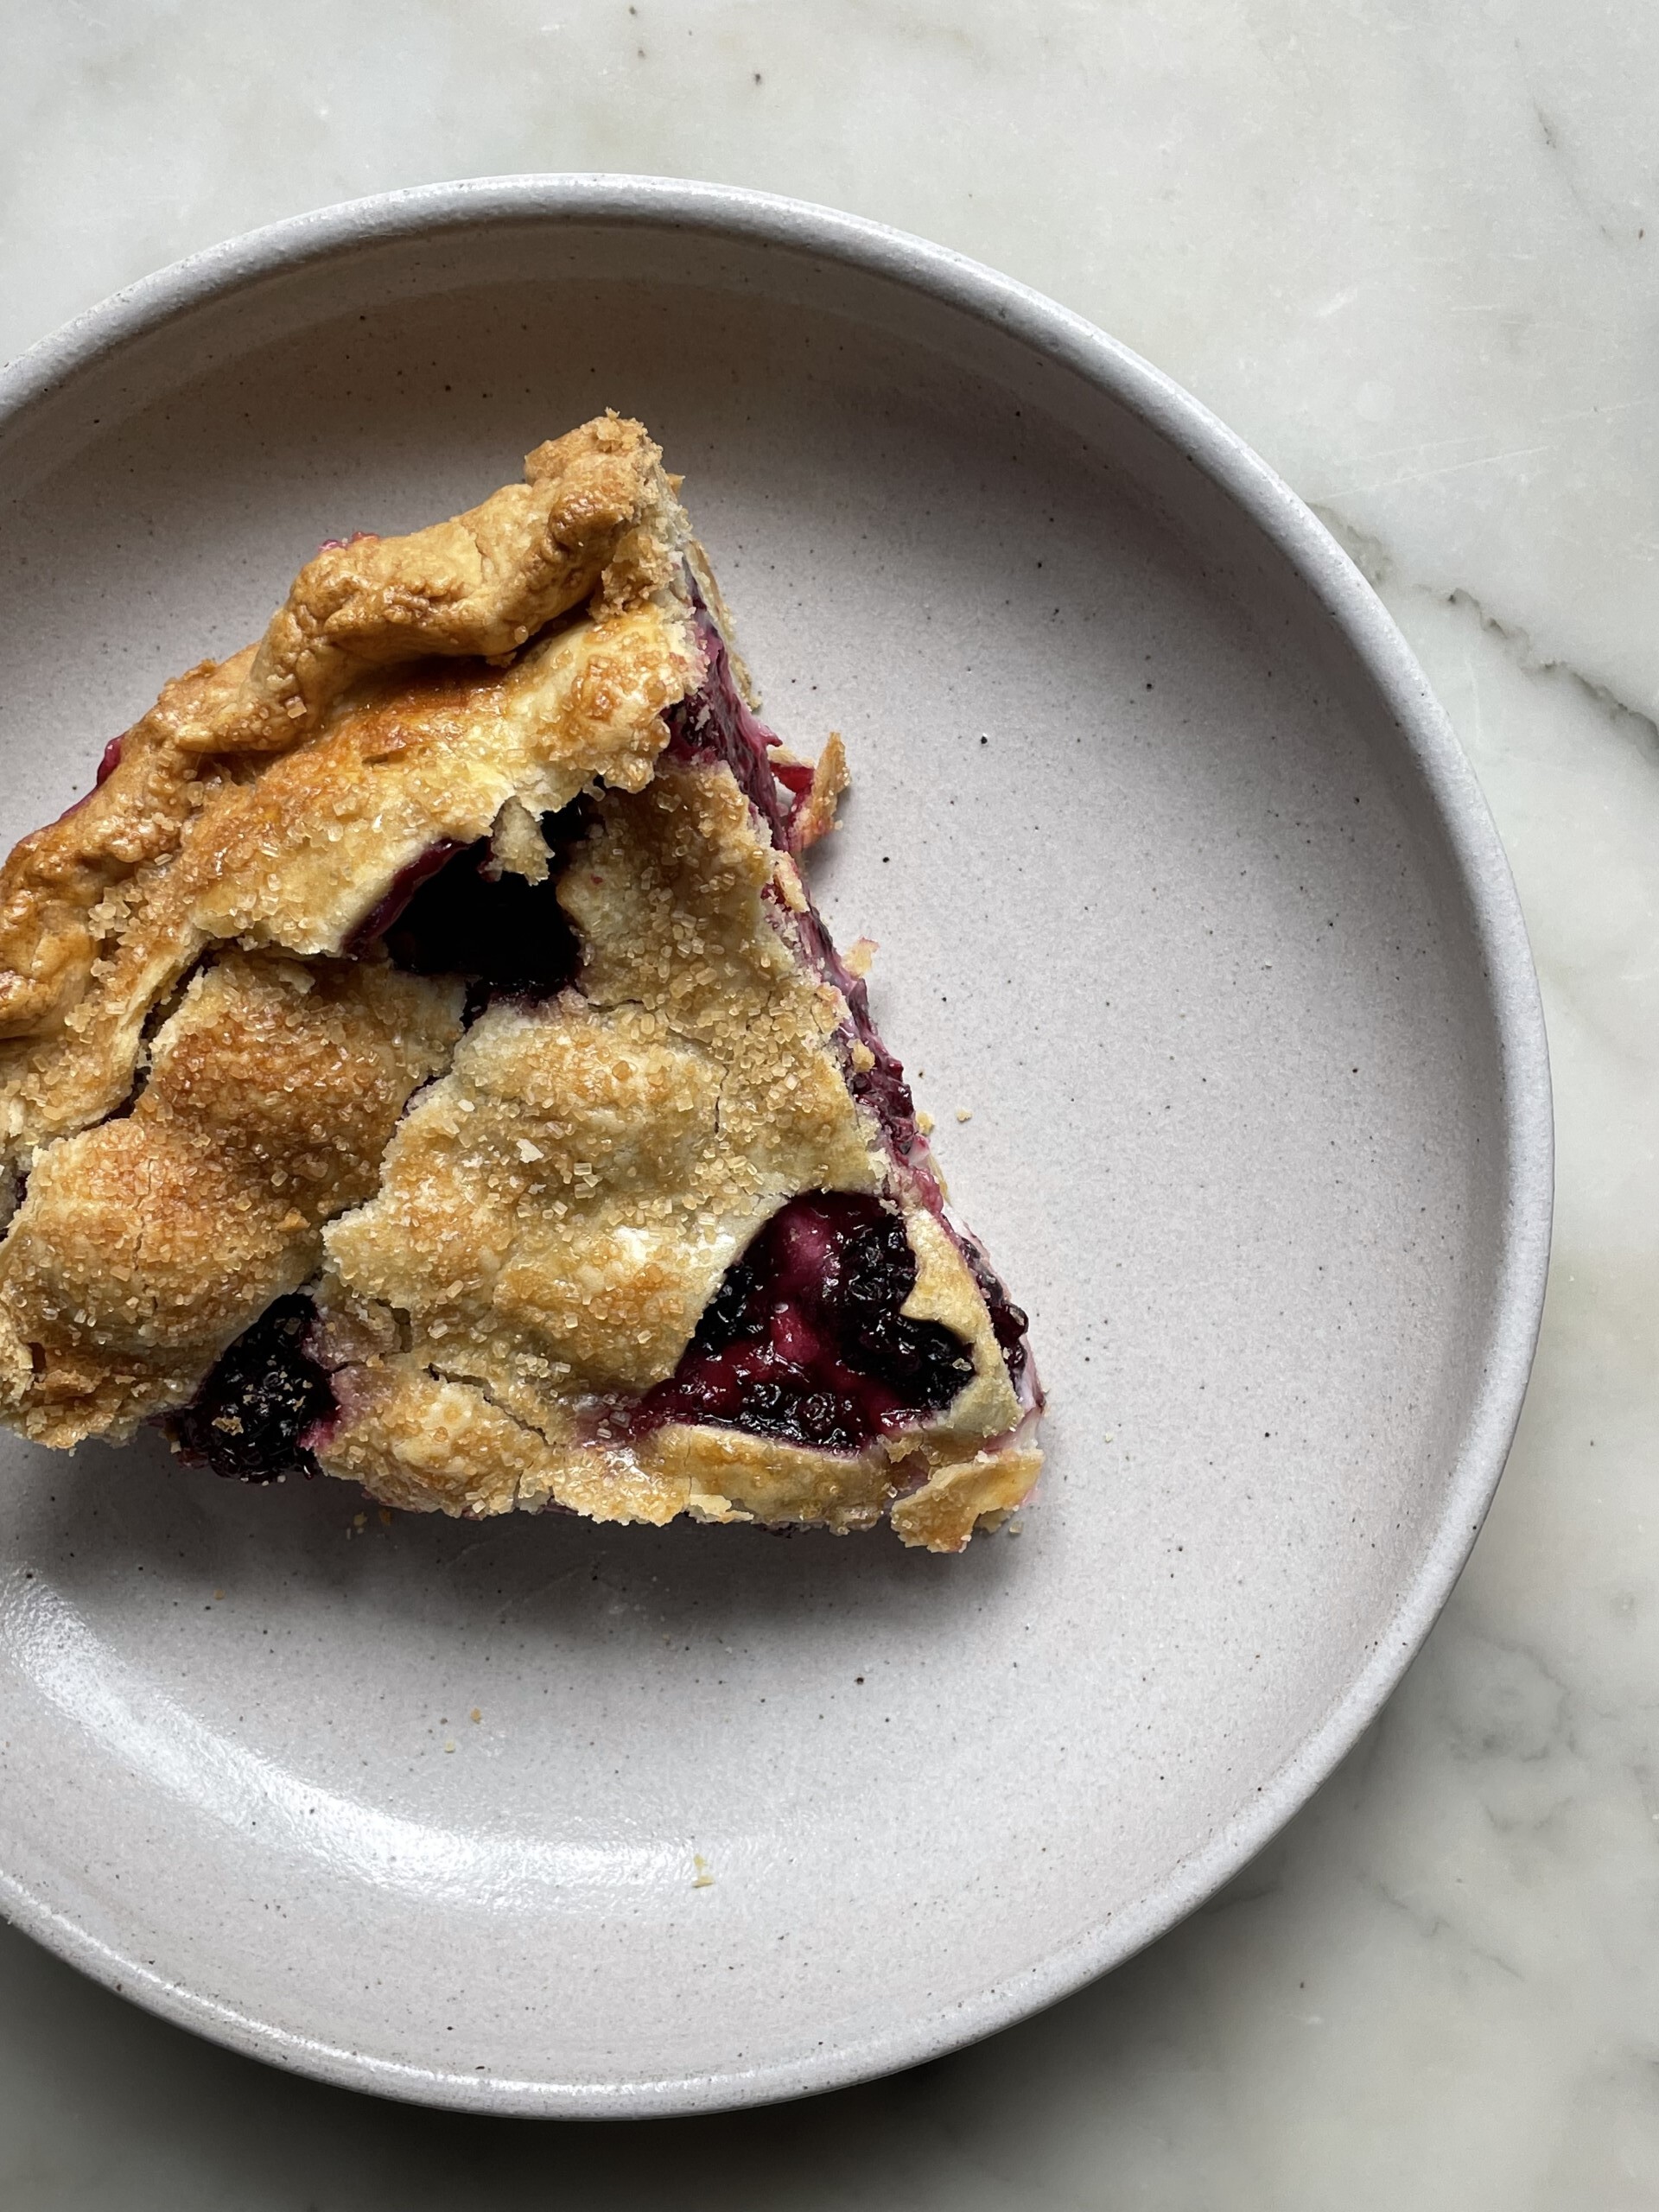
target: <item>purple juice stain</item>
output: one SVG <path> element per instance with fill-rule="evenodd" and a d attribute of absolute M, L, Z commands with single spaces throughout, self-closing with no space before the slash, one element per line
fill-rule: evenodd
<path fill-rule="evenodd" d="M 1028 1318 L 1014 1302 L 980 1244 L 945 1219 L 942 1195 L 921 1143 L 914 1103 L 901 1064 L 882 1042 L 871 1014 L 866 982 L 846 968 L 815 906 L 789 918 L 807 963 L 841 993 L 849 1008 L 852 1042 L 863 1047 L 871 1065 L 846 1067 L 848 1088 L 875 1113 L 895 1156 L 909 1166 L 920 1195 L 938 1216 L 963 1255 L 984 1297 L 1011 1381 L 1018 1389 L 1029 1365 Z M 672 758 L 719 760 L 728 766 L 781 850 L 790 850 L 793 807 L 785 804 L 779 787 L 782 784 L 798 799 L 810 791 L 813 772 L 806 766 L 779 764 L 772 756 L 781 742 L 756 716 L 741 695 L 722 635 L 693 582 L 691 588 L 694 613 L 707 671 L 700 690 L 667 711 Z"/>
<path fill-rule="evenodd" d="M 636 1429 L 675 1421 L 721 1425 L 823 1449 L 855 1452 L 906 1419 L 948 1408 L 974 1373 L 969 1346 L 940 1323 L 909 1319 L 899 1311 L 915 1286 L 917 1266 L 900 1215 L 874 1196 L 819 1192 L 791 1199 L 763 1227 L 721 1281 L 673 1376 L 647 1394 L 632 1415 Z"/>
<path fill-rule="evenodd" d="M 797 793 L 810 788 L 811 770 L 779 767 L 771 757 L 781 741 L 758 720 L 738 689 L 725 641 L 693 585 L 694 621 L 705 660 L 706 674 L 699 690 L 665 709 L 670 756 L 687 760 L 715 760 L 727 766 L 754 809 L 766 823 L 777 848 L 788 851 L 791 808 L 786 808 L 779 789 L 780 780 Z"/>
<path fill-rule="evenodd" d="M 873 1108 L 894 1152 L 906 1162 L 912 1160 L 919 1135 L 913 1100 L 900 1062 L 886 1048 L 871 1017 L 866 983 L 846 969 L 816 908 L 809 906 L 805 912 L 795 918 L 804 950 L 820 973 L 841 992 L 849 1007 L 854 1037 L 867 1051 L 873 1065 L 868 1069 L 849 1066 L 846 1078 L 849 1090 Z"/>
<path fill-rule="evenodd" d="M 793 805 L 785 805 L 780 783 L 798 800 L 810 791 L 813 771 L 804 765 L 778 764 L 771 756 L 781 741 L 757 719 L 739 690 L 723 638 L 693 587 L 694 614 L 708 671 L 700 690 L 667 711 L 671 756 L 690 760 L 715 759 L 728 766 L 781 850 L 790 851 Z M 875 1111 L 896 1154 L 910 1162 L 918 1141 L 913 1102 L 901 1065 L 880 1040 L 870 1014 L 866 984 L 845 968 L 816 908 L 809 906 L 805 912 L 791 917 L 806 960 L 842 994 L 849 1008 L 853 1038 L 865 1047 L 873 1064 L 868 1069 L 849 1068 L 848 1087 Z"/>

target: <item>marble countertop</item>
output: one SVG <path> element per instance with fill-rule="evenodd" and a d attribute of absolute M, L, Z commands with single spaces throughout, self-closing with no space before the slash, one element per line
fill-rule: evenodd
<path fill-rule="evenodd" d="M 28 0 L 10 16 L 0 111 L 0 357 L 147 270 L 251 226 L 336 199 L 432 179 L 533 169 L 626 169 L 729 181 L 836 204 L 935 238 L 1016 275 L 1085 314 L 1175 375 L 1254 443 L 1314 505 L 1378 586 L 1449 709 L 1507 841 L 1540 967 L 1554 1052 L 1560 1148 L 1555 1268 L 1531 1396 L 1497 1503 L 1446 1614 L 1380 1722 L 1297 1821 L 1213 1904 L 1116 1975 L 993 2041 L 899 2078 L 790 2108 L 632 2127 L 498 2122 L 405 2109 L 281 2075 L 149 2018 L 0 1929 L 0 2199 L 17 2212 L 300 2212 L 438 2207 L 981 2208 L 1170 2212 L 1627 2212 L 1659 2203 L 1659 1546 L 1648 1527 L 1659 1417 L 1659 1154 L 1651 1131 L 1659 1041 L 1659 542 L 1653 387 L 1659 312 L 1659 197 L 1650 128 L 1659 12 L 1637 0 L 1351 0 L 1317 9 L 1283 0 L 291 0 L 279 16 L 238 0 L 108 0 L 69 10 Z"/>

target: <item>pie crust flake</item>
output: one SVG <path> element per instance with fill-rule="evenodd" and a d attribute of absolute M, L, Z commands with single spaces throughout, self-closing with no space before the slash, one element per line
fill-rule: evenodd
<path fill-rule="evenodd" d="M 655 445 L 640 425 L 607 414 L 531 454 L 524 482 L 414 536 L 329 545 L 303 569 L 257 647 L 189 671 L 106 754 L 93 792 L 16 849 L 0 873 L 0 1122 L 11 1217 L 0 1250 L 0 1418 L 58 1448 L 160 1422 L 184 1458 L 255 1481 L 297 1469 L 351 1478 L 385 1505 L 469 1516 L 556 1506 L 600 1520 L 868 1526 L 887 1516 L 904 1541 L 949 1552 L 1006 1517 L 1033 1484 L 1041 1400 L 1019 1313 L 975 1242 L 954 1224 L 907 1086 L 809 898 L 798 857 L 832 825 L 848 768 L 836 737 L 815 765 L 795 759 L 760 722 L 721 599 Z"/>

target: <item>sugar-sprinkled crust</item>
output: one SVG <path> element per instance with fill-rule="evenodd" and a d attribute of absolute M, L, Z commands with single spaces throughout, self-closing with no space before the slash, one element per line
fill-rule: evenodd
<path fill-rule="evenodd" d="M 0 872 L 0 1037 L 22 1038 L 52 1031 L 82 998 L 103 940 L 95 917 L 109 895 L 178 849 L 187 823 L 226 779 L 312 739 L 340 702 L 374 673 L 431 658 L 512 654 L 554 619 L 588 602 L 596 620 L 659 600 L 673 585 L 685 537 L 684 520 L 654 445 L 640 425 L 607 415 L 538 448 L 526 459 L 524 483 L 504 487 L 472 511 L 409 537 L 360 539 L 325 549 L 302 569 L 260 643 L 220 664 L 205 662 L 166 688 L 156 706 L 124 736 L 115 767 L 77 809 L 20 842 Z"/>
<path fill-rule="evenodd" d="M 769 767 L 667 747 L 672 717 L 721 668 L 735 743 L 775 744 L 751 721 L 717 588 L 641 426 L 606 416 L 531 454 L 524 480 L 428 531 L 328 548 L 303 570 L 259 646 L 169 684 L 87 800 L 18 847 L 0 873 L 0 1134 L 22 1196 L 0 1252 L 0 1414 L 37 1440 L 64 1446 L 187 1407 L 224 1349 L 276 1300 L 309 1283 L 335 1411 L 305 1442 L 308 1459 L 396 1506 L 474 1515 L 553 1504 L 602 1519 L 810 1521 L 847 1530 L 890 1514 L 904 1541 L 952 1550 L 1018 1503 L 1035 1478 L 1034 1390 L 1013 1366 L 911 1122 L 900 1143 L 870 1085 L 880 1046 L 808 900 L 793 856 L 831 825 L 847 766 L 836 738 L 816 767 L 771 755 L 796 797 L 784 836 Z M 636 1422 L 631 1409 L 673 1375 L 726 1271 L 780 1206 L 823 1192 L 870 1194 L 903 1222 L 915 1274 L 902 1313 L 959 1344 L 951 1400 L 836 1451 L 681 1416 Z M 581 947 L 575 984 L 550 997 L 463 1002 L 462 980 L 394 967 L 378 934 L 416 876 L 462 847 L 533 884 L 557 866 L 556 896 Z M 554 862 L 539 826 L 585 793 L 580 834 Z"/>
<path fill-rule="evenodd" d="M 573 855 L 560 887 L 584 943 L 582 987 L 540 1006 L 495 1005 L 468 1032 L 446 1077 L 425 1094 L 396 1135 L 373 1202 L 330 1230 L 329 1259 L 346 1292 L 378 1300 L 409 1319 L 414 1359 L 449 1369 L 456 1350 L 506 1402 L 529 1390 L 539 1421 L 547 1395 L 644 1390 L 671 1372 L 725 1269 L 781 1201 L 803 1190 L 880 1190 L 887 1166 L 877 1134 L 857 1112 L 830 1047 L 839 1010 L 792 957 L 761 903 L 779 861 L 751 826 L 749 810 L 726 770 L 671 764 L 639 796 L 606 795 L 592 838 Z"/>
<path fill-rule="evenodd" d="M 461 1027 L 461 985 L 400 974 L 383 963 L 313 962 L 231 952 L 198 975 L 155 1039 L 148 1079 L 131 1111 L 50 1147 L 41 1156 L 0 1255 L 0 1377 L 13 1421 L 36 1440 L 64 1447 L 94 1434 L 118 1441 L 143 1419 L 185 1402 L 219 1351 L 271 1302 L 315 1272 L 322 1224 L 373 1190 L 380 1157 L 412 1090 L 444 1065 Z"/>
<path fill-rule="evenodd" d="M 495 1007 L 479 1021 L 391 1141 L 377 1196 L 327 1230 L 323 1313 L 339 1317 L 329 1352 L 341 1418 L 315 1448 L 324 1468 L 353 1476 L 385 1502 L 481 1512 L 551 1502 L 603 1518 L 810 1521 L 861 1527 L 902 1497 L 907 1520 L 956 1544 L 1035 1472 L 1000 1463 L 968 1472 L 986 1441 L 1015 1430 L 1022 1415 L 983 1302 L 962 1253 L 887 1154 L 878 1122 L 846 1087 L 849 1009 L 837 989 L 812 974 L 789 942 L 794 862 L 772 847 L 726 767 L 673 762 L 641 794 L 607 796 L 560 886 L 585 948 L 581 988 L 539 1007 Z M 975 1374 L 947 1410 L 854 1457 L 682 1421 L 631 1435 L 611 1424 L 611 1408 L 670 1376 L 723 1272 L 785 1198 L 815 1190 L 887 1192 L 903 1213 L 919 1270 L 906 1314 L 944 1324 L 969 1346 Z M 453 1429 L 456 1445 L 433 1457 L 434 1427 Z"/>
<path fill-rule="evenodd" d="M 403 677 L 374 679 L 334 709 L 306 744 L 266 760 L 250 781 L 226 775 L 200 788 L 171 849 L 108 891 L 88 918 L 98 953 L 59 1026 L 0 1047 L 0 1104 L 12 1157 L 26 1166 L 39 1147 L 116 1110 L 130 1089 L 149 1015 L 204 951 L 221 942 L 281 948 L 303 957 L 342 954 L 404 870 L 435 847 L 486 837 L 510 803 L 532 814 L 564 804 L 597 773 L 625 790 L 645 783 L 664 739 L 660 711 L 693 682 L 698 664 L 682 608 L 671 598 L 553 632 L 507 668 L 425 663 Z"/>

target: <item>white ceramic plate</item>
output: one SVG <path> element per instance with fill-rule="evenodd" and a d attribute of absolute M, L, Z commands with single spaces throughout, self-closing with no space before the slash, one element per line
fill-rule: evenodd
<path fill-rule="evenodd" d="M 378 1520 L 334 1483 L 251 1491 L 175 1468 L 159 1445 L 66 1459 L 8 1443 L 0 1494 L 1 1873 L 13 1917 L 116 1988 L 240 2048 L 337 2080 L 431 2101 L 546 2113 L 663 2113 L 782 2096 L 905 2064 L 999 2026 L 1123 1959 L 1214 1889 L 1302 1802 L 1376 1710 L 1446 1595 L 1490 1498 L 1519 1408 L 1542 1291 L 1549 1195 L 1548 1084 L 1534 981 L 1504 864 L 1473 781 L 1398 635 L 1341 552 L 1263 465 L 1159 373 L 1052 304 L 937 249 L 827 213 L 728 191 L 622 179 L 536 180 L 426 190 L 306 218 L 200 257 L 121 296 L 14 367 L 0 391 L 0 830 L 7 840 L 60 810 L 168 674 L 247 639 L 321 537 L 418 525 L 510 478 L 526 448 L 607 404 L 645 417 L 681 469 L 778 727 L 804 747 L 843 730 L 858 788 L 819 878 L 833 925 L 879 938 L 877 1012 L 937 1117 L 957 1199 L 1027 1305 L 1052 1402 L 1049 1471 L 1022 1529 L 943 1560 L 870 1537 Z"/>

